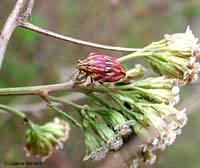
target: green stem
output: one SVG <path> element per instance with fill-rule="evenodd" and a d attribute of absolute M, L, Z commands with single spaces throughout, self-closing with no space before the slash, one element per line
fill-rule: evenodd
<path fill-rule="evenodd" d="M 89 94 L 95 92 L 106 94 L 108 93 L 108 88 L 107 88 L 104 86 L 93 86 L 95 87 L 87 86 L 78 86 L 76 87 L 75 87 L 73 91 L 76 90 L 74 91 L 78 91 L 82 93 Z"/>
<path fill-rule="evenodd" d="M 35 129 L 36 125 L 30 120 L 28 120 L 28 124 L 31 129 L 35 131 L 37 131 L 36 127 Z"/>
<path fill-rule="evenodd" d="M 141 57 L 152 56 L 154 52 L 155 52 L 161 49 L 164 49 L 165 46 L 166 48 L 164 40 L 161 40 L 157 42 L 154 42 L 145 47 L 144 48 L 139 50 L 135 52 L 119 58 L 117 59 L 119 62 L 123 62 L 136 58 Z"/>
<path fill-rule="evenodd" d="M 119 94 L 120 92 L 126 90 L 124 91 L 129 91 L 140 90 L 140 91 L 145 89 L 138 87 L 136 82 L 128 85 L 115 86 L 118 87 L 116 88 L 120 90 L 118 90 Z"/>
<path fill-rule="evenodd" d="M 23 113 L 19 111 L 14 109 L 2 104 L 0 104 L 0 109 L 1 109 L 12 114 L 13 114 L 21 119 L 23 119 L 23 121 L 26 117 L 27 116 Z"/>
<path fill-rule="evenodd" d="M 74 86 L 75 85 L 71 82 L 67 82 L 69 83 L 54 84 L 50 85 L 31 86 L 25 87 L 21 87 L 5 88 L 0 88 L 0 96 L 17 95 L 38 95 L 40 90 L 42 90 L 46 92 L 47 94 L 59 92 L 71 90 L 73 90 Z"/>
<path fill-rule="evenodd" d="M 129 89 L 133 90 L 132 89 L 135 85 L 136 82 L 126 85 L 120 85 L 115 87 L 120 91 L 121 90 L 131 90 Z"/>
<path fill-rule="evenodd" d="M 125 112 L 124 115 L 128 115 L 127 114 L 132 116 L 136 118 L 135 119 L 139 121 L 139 119 L 140 121 L 142 117 L 141 114 L 139 114 L 134 111 L 132 111 L 125 107 L 121 101 L 120 102 L 119 98 L 114 95 L 110 95 L 113 100 L 113 102 L 114 100 L 116 104 L 121 108 L 122 112 Z"/>
<path fill-rule="evenodd" d="M 89 94 L 89 96 L 97 101 L 102 105 L 108 108 L 110 108 L 110 104 L 108 103 L 98 96 L 96 96 L 96 95 L 92 93 L 93 94 Z"/>
<path fill-rule="evenodd" d="M 48 102 L 47 101 L 47 105 L 52 109 L 57 112 L 61 115 L 67 119 L 76 126 L 80 128 L 82 128 L 81 124 L 74 118 L 73 117 L 69 115 L 65 112 L 53 105 L 52 103 Z"/>
<path fill-rule="evenodd" d="M 96 86 L 92 88 L 90 87 L 92 86 L 86 86 L 76 85 L 75 86 L 73 82 L 69 82 L 65 83 L 58 84 L 46 85 L 32 86 L 22 87 L 4 88 L 0 88 L 0 96 L 4 96 L 19 95 L 41 95 L 43 91 L 46 95 L 53 93 L 68 91 L 71 91 L 85 93 L 98 92 L 103 93 L 107 93 L 107 89 L 105 87 L 101 86 Z"/>
<path fill-rule="evenodd" d="M 128 115 L 134 115 L 132 111 L 131 111 L 125 107 L 121 101 L 113 95 L 110 94 L 110 96 L 115 103 L 120 107 L 124 115 L 130 114 Z M 137 118 L 138 117 L 136 117 L 136 118 Z M 134 116 L 134 117 L 135 117 L 135 116 Z"/>
<path fill-rule="evenodd" d="M 54 102 L 60 103 L 63 104 L 68 105 L 76 109 L 77 110 L 82 110 L 83 108 L 83 106 L 77 104 L 67 100 L 63 100 L 63 99 L 51 96 L 48 96 L 49 99 L 47 100 Z"/>
<path fill-rule="evenodd" d="M 32 121 L 27 118 L 25 114 L 15 109 L 14 109 L 2 104 L 0 104 L 0 109 L 5 110 L 3 111 L 9 112 L 9 113 L 14 115 L 18 117 L 23 120 L 25 124 L 29 126 L 31 129 L 35 130 L 35 125 Z"/>
<path fill-rule="evenodd" d="M 132 59 L 135 58 L 141 57 L 150 56 L 153 54 L 150 52 L 144 53 L 146 52 L 137 51 L 139 52 L 135 52 L 119 58 L 117 60 L 121 63 Z"/>

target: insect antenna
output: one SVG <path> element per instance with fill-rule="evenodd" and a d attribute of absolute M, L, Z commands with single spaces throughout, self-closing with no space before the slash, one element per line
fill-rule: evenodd
<path fill-rule="evenodd" d="M 78 62 L 74 61 L 73 61 L 69 59 L 64 56 L 61 56 L 62 58 L 68 62 L 75 64 Z"/>
<path fill-rule="evenodd" d="M 74 77 L 77 78 L 75 76 L 79 75 L 77 74 L 81 72 L 78 71 L 76 69 L 68 79 L 67 82 L 71 81 Z M 76 65 L 76 61 L 73 61 L 69 59 L 64 56 L 60 56 L 65 60 L 67 60 L 67 62 L 69 62 L 73 64 L 74 65 Z"/>

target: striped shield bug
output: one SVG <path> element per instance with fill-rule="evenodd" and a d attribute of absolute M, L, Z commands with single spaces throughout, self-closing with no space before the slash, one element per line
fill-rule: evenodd
<path fill-rule="evenodd" d="M 76 68 L 79 69 L 79 73 L 84 72 L 85 72 L 86 76 L 83 82 L 86 81 L 88 76 L 92 77 L 91 78 L 91 83 L 96 82 L 102 83 L 105 82 L 115 82 L 119 80 L 125 76 L 126 75 L 124 67 L 114 58 L 110 56 L 105 56 L 107 55 L 100 54 L 93 52 L 89 54 L 89 55 L 86 59 L 82 60 L 78 60 L 77 63 Z"/>

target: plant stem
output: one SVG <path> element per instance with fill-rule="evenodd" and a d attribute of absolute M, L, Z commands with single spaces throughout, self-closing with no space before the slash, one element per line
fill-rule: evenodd
<path fill-rule="evenodd" d="M 13 114 L 21 119 L 23 119 L 23 121 L 26 117 L 27 116 L 23 113 L 15 109 L 14 109 L 2 104 L 0 104 L 0 109 L 1 109 L 12 114 Z"/>
<path fill-rule="evenodd" d="M 139 113 L 138 115 L 136 112 L 130 110 L 123 105 L 122 101 L 119 100 L 121 99 L 118 99 L 115 95 L 111 95 L 110 93 L 110 96 L 115 103 L 120 107 L 124 115 L 130 115 L 134 117 L 136 118 L 134 119 L 140 120 L 141 117 Z"/>
<path fill-rule="evenodd" d="M 136 52 L 129 54 L 125 56 L 123 56 L 117 59 L 120 63 L 130 60 L 135 58 L 149 56 L 153 54 L 150 52 L 143 52 L 139 51 L 137 52 Z"/>
<path fill-rule="evenodd" d="M 108 108 L 110 108 L 110 104 L 108 103 L 98 96 L 94 95 L 96 94 L 91 93 L 91 94 L 88 95 L 93 99 L 94 99 L 100 103 L 102 105 Z"/>
<path fill-rule="evenodd" d="M 17 25 L 17 19 L 19 16 L 21 9 L 23 8 L 26 1 L 27 0 L 18 0 L 15 5 L 12 11 L 7 19 L 7 20 L 1 32 L 0 33 L 0 68 L 1 68 L 4 56 L 7 46 L 7 45 L 12 34 Z"/>
<path fill-rule="evenodd" d="M 48 102 L 47 101 L 47 105 L 52 109 L 64 117 L 76 126 L 80 128 L 82 128 L 81 124 L 74 118 L 73 117 L 69 115 L 65 112 L 53 105 L 52 103 Z"/>
<path fill-rule="evenodd" d="M 28 120 L 28 125 L 32 130 L 37 131 L 37 129 L 35 127 L 37 126 L 30 120 Z"/>
<path fill-rule="evenodd" d="M 2 104 L 0 104 L 0 109 L 5 111 L 13 115 L 14 115 L 23 120 L 24 124 L 28 125 L 31 129 L 34 129 L 35 124 L 30 120 L 27 118 L 25 114 L 20 111 L 7 106 Z"/>
<path fill-rule="evenodd" d="M 25 18 L 22 19 L 26 20 L 31 18 L 32 8 L 33 10 L 34 2 L 36 0 L 29 0 L 28 6 L 25 12 L 25 13 L 21 16 Z"/>
<path fill-rule="evenodd" d="M 57 33 L 44 29 L 38 26 L 32 24 L 28 22 L 22 21 L 19 20 L 18 25 L 22 27 L 36 32 L 41 34 L 55 38 L 61 40 L 70 42 L 81 45 L 89 46 L 91 47 L 103 49 L 116 51 L 129 52 L 134 52 L 139 50 L 141 49 L 135 48 L 129 48 L 113 46 L 104 45 L 92 42 L 82 40 L 73 38 L 68 36 L 67 36 Z"/>
<path fill-rule="evenodd" d="M 115 105 L 118 105 L 120 109 L 121 107 L 121 109 L 124 115 L 125 114 L 126 116 L 126 112 L 128 114 L 132 114 L 132 112 L 124 106 L 122 102 L 114 96 L 115 95 L 110 94 L 111 99 L 117 104 Z M 124 114 L 124 112 L 125 112 L 125 113 Z"/>
<path fill-rule="evenodd" d="M 79 105 L 67 100 L 64 100 L 64 99 L 51 96 L 47 97 L 49 98 L 49 101 L 56 102 L 63 104 L 68 105 L 76 109 L 77 110 L 82 110 L 83 107 L 80 105 Z"/>
<path fill-rule="evenodd" d="M 164 41 L 165 40 L 159 40 L 161 41 L 153 42 L 145 47 L 133 53 L 129 54 L 125 56 L 123 56 L 117 59 L 119 62 L 123 62 L 136 58 L 141 57 L 152 56 L 154 52 L 155 55 L 155 52 L 160 50 L 161 49 L 165 49 L 163 48 L 167 46 L 166 45 Z"/>
<path fill-rule="evenodd" d="M 0 96 L 4 96 L 19 95 L 37 95 L 41 96 L 41 95 L 43 91 L 46 95 L 59 92 L 70 91 L 85 93 L 95 92 L 106 93 L 107 93 L 107 89 L 105 87 L 101 86 L 97 86 L 93 88 L 90 87 L 92 86 L 84 86 L 74 85 L 74 83 L 72 82 L 69 82 L 65 83 L 56 84 L 46 85 L 32 86 L 22 87 L 4 88 L 0 88 Z"/>
<path fill-rule="evenodd" d="M 72 82 L 68 82 L 68 83 L 55 84 L 49 85 L 32 86 L 25 87 L 21 87 L 5 88 L 0 88 L 0 96 L 18 95 L 39 95 L 39 91 L 41 90 L 46 92 L 47 94 L 59 92 L 70 90 L 72 90 L 74 88 L 74 84 Z"/>

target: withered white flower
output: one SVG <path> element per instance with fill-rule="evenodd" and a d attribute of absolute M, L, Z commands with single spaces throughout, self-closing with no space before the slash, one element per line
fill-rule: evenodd
<path fill-rule="evenodd" d="M 179 52 L 183 53 L 183 55 L 190 54 L 192 50 L 192 54 L 196 48 L 198 42 L 198 38 L 195 38 L 195 37 L 190 29 L 190 27 L 188 26 L 185 33 L 178 33 L 170 35 L 168 35 L 168 34 L 164 36 L 164 39 L 166 43 L 168 48 L 172 51 Z"/>
<path fill-rule="evenodd" d="M 122 86 L 117 86 L 117 87 L 120 91 L 124 91 L 124 94 L 130 94 L 134 96 L 136 100 L 137 96 L 138 98 L 139 99 L 145 99 L 153 103 L 163 103 L 168 104 L 172 106 L 178 103 L 180 99 L 179 97 L 179 93 L 180 89 L 177 85 L 177 80 L 173 78 L 169 78 L 164 76 L 161 77 L 147 78 L 143 80 L 138 81 L 131 84 L 126 85 Z M 134 104 L 134 100 L 133 102 L 131 99 L 121 95 L 117 94 L 118 97 L 122 100 L 131 104 Z"/>
<path fill-rule="evenodd" d="M 131 69 L 126 72 L 126 76 L 125 76 L 124 80 L 128 79 L 129 80 L 134 80 L 144 77 L 145 72 L 147 71 L 142 65 L 138 64 L 136 64 L 134 68 Z"/>
<path fill-rule="evenodd" d="M 108 112 L 108 113 L 102 115 L 103 120 L 109 125 L 113 125 L 112 126 L 114 130 L 115 131 L 116 131 L 119 136 L 125 136 L 131 134 L 132 130 L 131 131 L 131 126 L 135 124 L 135 120 L 134 119 L 130 120 L 127 120 L 122 114 L 117 111 L 113 109 L 110 109 Z"/>
<path fill-rule="evenodd" d="M 142 153 L 143 157 L 141 158 L 145 164 L 151 165 L 155 163 L 156 159 L 156 155 L 152 153 L 152 149 L 149 149 L 147 145 L 144 147 L 143 146 Z"/>
<path fill-rule="evenodd" d="M 136 107 L 144 115 L 144 119 L 140 125 L 141 126 L 134 125 L 135 132 L 139 134 L 146 142 L 155 146 L 158 146 L 155 148 L 160 149 L 165 148 L 166 145 L 171 145 L 175 140 L 177 135 L 181 134 L 181 128 L 185 125 L 187 121 L 187 117 L 184 109 L 180 111 L 175 108 L 175 107 L 164 104 L 157 104 L 141 103 L 137 103 Z"/>
<path fill-rule="evenodd" d="M 174 126 L 174 129 L 180 127 L 178 128 L 182 128 L 187 122 L 186 108 L 183 108 L 185 109 L 178 111 L 175 107 L 166 105 L 164 104 L 152 104 L 151 106 L 159 113 L 161 118 L 167 123 L 169 124 L 167 125 L 171 125 L 172 129 Z"/>
<path fill-rule="evenodd" d="M 125 123 L 126 124 L 117 125 L 114 129 L 117 131 L 118 135 L 125 136 L 130 135 L 132 132 L 131 126 L 135 124 L 135 120 L 130 120 Z"/>
<path fill-rule="evenodd" d="M 177 78 L 180 86 L 186 85 L 187 83 L 191 83 L 197 80 L 198 74 L 200 70 L 200 66 L 196 59 L 200 54 L 200 47 L 198 43 L 198 38 L 195 38 L 195 37 L 189 27 L 188 27 L 185 33 L 178 33 L 169 35 L 165 35 L 163 40 L 156 42 L 153 43 L 146 47 L 144 48 L 146 48 L 141 55 L 144 54 L 145 58 L 149 61 L 152 66 L 153 70 L 161 75 L 163 75 L 174 78 Z M 148 53 L 148 55 L 145 54 Z"/>
<path fill-rule="evenodd" d="M 88 131 L 84 131 L 84 137 L 86 148 L 86 153 L 83 159 L 84 161 L 89 160 L 95 161 L 99 161 L 106 157 L 106 153 L 108 152 L 108 149 L 105 143 L 102 143 L 98 137 L 93 134 L 89 133 Z"/>
<path fill-rule="evenodd" d="M 107 144 L 108 149 L 113 150 L 117 150 L 123 145 L 123 141 L 122 137 L 117 135 L 114 131 L 105 124 L 103 123 L 98 123 L 100 122 L 90 120 L 91 127 L 94 131 L 102 140 L 103 141 Z"/>

